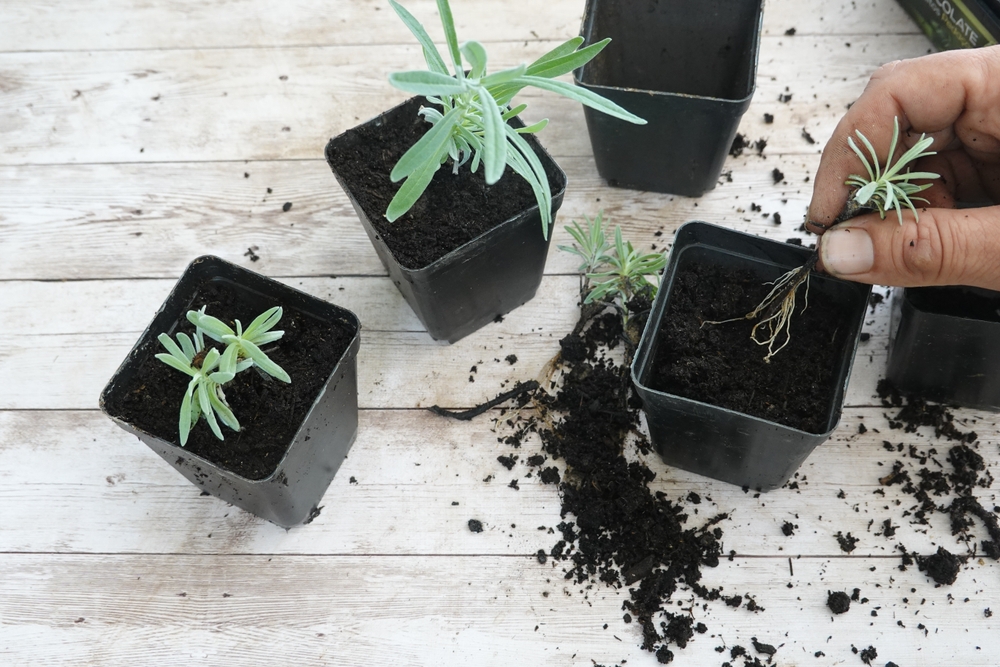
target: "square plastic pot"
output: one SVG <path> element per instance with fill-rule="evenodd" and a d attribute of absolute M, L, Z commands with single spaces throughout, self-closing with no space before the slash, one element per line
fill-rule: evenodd
<path fill-rule="evenodd" d="M 773 280 L 775 275 L 802 265 L 811 253 L 804 248 L 730 230 L 702 222 L 688 222 L 678 229 L 663 278 L 631 368 L 633 382 L 642 400 L 652 441 L 666 464 L 740 486 L 766 491 L 782 486 L 814 449 L 828 438 L 838 424 L 871 287 L 816 275 L 811 276 L 810 293 L 821 290 L 849 308 L 843 326 L 847 327 L 846 343 L 839 353 L 832 402 L 815 407 L 825 416 L 825 427 L 821 433 L 812 433 L 743 413 L 653 389 L 648 384 L 659 343 L 659 334 L 671 295 L 680 262 L 690 260 L 752 270 L 761 274 L 762 280 Z"/>
<path fill-rule="evenodd" d="M 100 400 L 101 409 L 119 426 L 137 437 L 197 487 L 225 501 L 283 527 L 289 527 L 303 522 L 322 498 L 353 443 L 357 433 L 358 419 L 356 360 L 360 344 L 360 324 L 356 316 L 349 311 L 213 256 L 202 256 L 189 265 L 151 322 L 102 392 Z M 178 435 L 145 432 L 128 421 L 126 416 L 110 413 L 107 406 L 118 402 L 117 398 L 137 373 L 141 355 L 159 346 L 156 338 L 162 331 L 174 336 L 173 329 L 180 316 L 193 307 L 197 289 L 207 280 L 228 282 L 236 288 L 279 302 L 286 311 L 297 310 L 320 320 L 345 324 L 355 330 L 353 338 L 316 397 L 293 437 L 285 455 L 273 473 L 264 479 L 251 480 L 229 471 L 173 443 Z M 176 413 L 177 405 L 169 408 Z"/>
<path fill-rule="evenodd" d="M 418 269 L 405 268 L 396 259 L 371 222 L 382 217 L 385 211 L 364 209 L 335 166 L 330 153 L 358 141 L 356 131 L 364 126 L 381 124 L 394 115 L 415 116 L 423 98 L 413 98 L 373 119 L 330 140 L 326 147 L 327 161 L 355 209 L 363 226 L 390 278 L 433 338 L 454 343 L 533 298 L 542 279 L 551 236 L 543 237 L 539 208 L 535 204 L 430 264 Z M 552 184 L 552 213 L 553 219 L 562 202 L 566 186 L 566 175 L 533 137 L 527 136 L 547 172 L 558 174 L 557 183 Z M 515 127 L 524 127 L 516 117 L 510 123 Z M 385 174 L 386 187 L 397 188 Z"/>
<path fill-rule="evenodd" d="M 754 93 L 761 32 L 763 0 L 660 0 L 654 3 L 622 2 L 614 0 L 587 0 L 581 34 L 588 45 L 608 37 L 612 40 L 596 58 L 575 72 L 575 83 L 611 100 L 648 121 L 646 125 L 636 125 L 584 108 L 598 172 L 610 185 L 696 197 L 714 188 L 742 117 Z"/>
<path fill-rule="evenodd" d="M 899 390 L 938 402 L 1000 412 L 1000 306 L 1000 292 L 966 287 L 931 287 L 927 288 L 907 288 L 893 297 L 891 324 L 891 345 L 887 377 Z"/>

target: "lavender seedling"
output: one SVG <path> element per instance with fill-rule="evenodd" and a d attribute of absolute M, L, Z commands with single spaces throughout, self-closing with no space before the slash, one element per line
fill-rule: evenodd
<path fill-rule="evenodd" d="M 226 401 L 222 386 L 233 379 L 237 372 L 236 347 L 229 347 L 222 355 L 215 347 L 206 350 L 201 332 L 196 332 L 193 338 L 182 332 L 177 334 L 177 344 L 165 333 L 161 333 L 157 338 L 170 354 L 162 353 L 155 355 L 158 360 L 192 377 L 181 403 L 179 419 L 180 442 L 182 447 L 186 444 L 192 426 L 203 416 L 218 439 L 223 440 L 223 435 L 218 420 L 235 431 L 240 431 L 240 424 Z"/>
<path fill-rule="evenodd" d="M 915 184 L 912 179 L 937 179 L 940 175 L 932 172 L 915 172 L 910 170 L 911 163 L 921 158 L 936 154 L 928 150 L 934 139 L 922 134 L 919 140 L 893 163 L 892 159 L 898 145 L 899 135 L 898 118 L 894 118 L 894 129 L 885 165 L 881 165 L 874 147 L 859 129 L 855 133 L 871 155 L 871 162 L 850 136 L 847 144 L 858 155 L 868 175 L 851 174 L 845 183 L 855 188 L 836 222 L 841 222 L 867 211 L 877 211 L 883 220 L 889 210 L 895 210 L 900 224 L 903 223 L 902 210 L 904 206 L 912 211 L 917 222 L 919 217 L 913 201 L 928 202 L 924 198 L 913 196 L 931 187 L 931 183 Z M 718 324 L 741 320 L 758 320 L 751 331 L 751 339 L 759 345 L 767 345 L 768 353 L 764 358 L 766 362 L 787 345 L 791 336 L 791 321 L 794 314 L 796 295 L 801 286 L 805 285 L 805 300 L 803 311 L 808 307 L 808 290 L 810 274 L 818 262 L 818 255 L 815 251 L 805 264 L 786 273 L 772 283 L 772 289 L 754 309 L 742 317 L 719 321 L 707 321 L 702 324 Z"/>
<path fill-rule="evenodd" d="M 283 382 L 290 383 L 292 378 L 261 350 L 262 346 L 280 339 L 285 332 L 272 330 L 282 316 L 282 307 L 274 307 L 261 314 L 244 330 L 238 319 L 234 330 L 217 318 L 207 315 L 204 307 L 199 310 L 189 310 L 185 316 L 196 328 L 193 337 L 183 332 L 177 333 L 177 343 L 163 332 L 157 338 L 168 352 L 155 355 L 157 359 L 191 377 L 180 408 L 179 427 L 181 447 L 185 446 L 191 429 L 203 416 L 213 433 L 220 440 L 224 439 L 219 421 L 235 431 L 240 431 L 240 424 L 226 401 L 222 386 L 234 379 L 237 374 L 254 366 Z M 206 348 L 204 335 L 226 344 L 224 353 L 213 347 Z"/>

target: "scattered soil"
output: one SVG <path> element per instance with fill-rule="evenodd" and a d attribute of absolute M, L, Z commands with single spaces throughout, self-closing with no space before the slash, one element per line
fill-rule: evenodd
<path fill-rule="evenodd" d="M 673 501 L 661 492 L 652 492 L 648 485 L 656 476 L 642 461 L 642 456 L 651 452 L 649 443 L 639 431 L 639 400 L 633 391 L 627 363 L 619 362 L 612 349 L 633 351 L 636 338 L 626 335 L 619 316 L 599 305 L 584 307 L 576 329 L 562 340 L 558 361 L 562 372 L 553 394 L 538 390 L 530 401 L 526 395 L 517 398 L 517 410 L 504 420 L 514 433 L 499 440 L 517 449 L 529 431 L 538 434 L 548 458 L 565 462 L 566 469 L 561 479 L 555 466 L 541 471 L 542 482 L 559 484 L 562 522 L 555 527 L 559 539 L 548 552 L 538 552 L 539 563 L 554 560 L 564 563 L 564 578 L 582 584 L 599 582 L 614 588 L 629 587 L 622 609 L 625 623 L 638 622 L 642 629 L 642 646 L 664 664 L 673 660 L 673 648 L 682 648 L 709 628 L 695 619 L 692 609 L 682 612 L 671 604 L 672 595 L 683 587 L 705 600 L 717 600 L 752 611 L 763 610 L 750 595 L 723 595 L 722 589 L 712 589 L 701 584 L 701 568 L 717 566 L 720 561 L 723 513 L 706 518 L 701 525 L 687 526 L 692 506 L 703 504 L 698 493 Z M 634 317 L 630 331 L 640 331 L 650 303 L 647 297 L 629 304 Z M 523 462 L 529 466 L 542 463 L 534 454 Z"/>
<path fill-rule="evenodd" d="M 878 393 L 885 407 L 899 409 L 894 416 L 886 415 L 892 428 L 911 434 L 922 426 L 933 428 L 935 437 L 960 443 L 950 447 L 945 460 L 952 465 L 948 472 L 941 462 L 937 448 L 919 449 L 915 446 L 882 442 L 885 449 L 903 454 L 923 467 L 915 470 L 915 480 L 902 460 L 895 461 L 890 472 L 878 480 L 885 486 L 900 485 L 903 492 L 912 496 L 917 504 L 903 514 L 916 524 L 929 525 L 931 516 L 937 513 L 948 514 L 951 532 L 967 545 L 968 553 L 963 556 L 954 555 L 940 546 L 935 554 L 925 556 L 908 552 L 901 544 L 902 570 L 914 563 L 938 584 L 950 585 L 955 581 L 962 565 L 978 554 L 994 560 L 1000 560 L 1000 524 L 996 509 L 992 512 L 984 507 L 974 494 L 974 490 L 991 488 L 994 480 L 986 468 L 984 458 L 975 450 L 978 446 L 976 433 L 959 429 L 951 412 L 944 406 L 929 403 L 919 397 L 903 395 L 885 379 L 878 384 Z M 896 531 L 888 520 L 883 525 L 883 534 L 890 536 Z M 977 538 L 976 527 L 981 525 L 988 539 Z M 951 496 L 951 503 L 942 502 Z"/>
<path fill-rule="evenodd" d="M 850 608 L 851 597 L 845 592 L 841 591 L 828 593 L 827 605 L 834 614 L 842 614 L 847 612 Z"/>
<path fill-rule="evenodd" d="M 737 157 L 743 154 L 744 150 L 748 150 L 753 149 L 757 155 L 761 155 L 768 144 L 766 138 L 761 138 L 755 141 L 752 141 L 739 132 L 735 136 L 729 152 L 729 156 Z"/>
<path fill-rule="evenodd" d="M 745 319 L 718 325 L 700 325 L 705 321 L 718 321 L 740 316 L 752 310 L 771 289 L 762 281 L 775 279 L 744 268 L 711 266 L 705 262 L 681 262 L 675 279 L 669 307 L 661 328 L 659 346 L 648 383 L 654 389 L 734 410 L 817 434 L 827 432 L 830 416 L 816 406 L 829 406 L 834 400 L 838 359 L 847 335 L 847 327 L 842 326 L 847 309 L 817 287 L 819 281 L 813 281 L 809 295 L 809 307 L 803 312 L 804 290 L 800 290 L 793 325 L 794 334 L 787 347 L 768 362 L 764 361 L 765 349 L 749 339 L 753 323 Z"/>
<path fill-rule="evenodd" d="M 432 126 L 416 113 L 421 105 L 430 105 L 422 98 L 413 98 L 402 106 L 387 113 L 381 123 L 368 123 L 330 141 L 326 148 L 326 159 L 400 264 L 409 269 L 422 268 L 537 203 L 530 185 L 508 167 L 499 181 L 491 187 L 486 184 L 482 167 L 474 174 L 466 163 L 454 174 L 451 161 L 444 164 L 435 175 L 430 185 L 411 210 L 390 224 L 383 214 L 401 184 L 390 182 L 389 174 L 399 159 Z M 563 189 L 564 181 L 551 161 L 543 159 L 553 193 Z M 539 154 L 540 146 L 533 135 L 522 135 Z"/>
<path fill-rule="evenodd" d="M 281 339 L 265 347 L 267 355 L 291 376 L 291 384 L 283 383 L 252 368 L 238 374 L 224 389 L 227 401 L 243 428 L 237 433 L 220 424 L 225 440 L 218 441 L 203 418 L 193 426 L 184 449 L 180 449 L 178 422 L 179 409 L 190 378 L 156 359 L 154 355 L 165 351 L 153 332 L 137 352 L 137 370 L 131 376 L 120 378 L 118 388 L 110 394 L 106 407 L 109 414 L 129 422 L 139 429 L 177 445 L 178 453 L 191 452 L 249 480 L 265 479 L 275 471 L 307 413 L 356 333 L 355 325 L 347 321 L 326 322 L 286 306 L 277 328 L 285 332 Z M 233 326 L 235 318 L 247 325 L 264 310 L 280 304 L 270 299 L 227 282 L 209 280 L 197 287 L 191 307 L 196 309 L 206 305 L 206 312 Z M 184 309 L 171 331 L 173 337 L 180 331 L 193 335 L 194 327 L 188 321 Z M 224 346 L 205 337 L 206 346 L 215 346 L 222 353 Z"/>

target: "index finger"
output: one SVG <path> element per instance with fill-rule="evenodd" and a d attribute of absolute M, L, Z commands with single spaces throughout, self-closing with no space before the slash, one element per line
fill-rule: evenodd
<path fill-rule="evenodd" d="M 935 138 L 930 150 L 943 150 L 957 144 L 954 126 L 972 100 L 979 106 L 998 94 L 989 91 L 988 82 L 1000 78 L 1000 46 L 977 50 L 951 51 L 887 64 L 875 72 L 861 96 L 842 118 L 824 149 L 814 182 L 814 188 L 807 219 L 820 225 L 812 225 L 814 231 L 820 231 L 832 223 L 841 212 L 850 193 L 845 181 L 852 174 L 864 172 L 861 162 L 846 142 L 858 129 L 869 139 L 881 160 L 888 152 L 893 134 L 893 118 L 899 118 L 901 136 L 897 153 L 901 153 L 918 141 L 921 132 Z"/>

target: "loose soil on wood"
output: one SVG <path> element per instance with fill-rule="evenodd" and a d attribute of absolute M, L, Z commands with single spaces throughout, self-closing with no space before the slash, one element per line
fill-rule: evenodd
<path fill-rule="evenodd" d="M 836 389 L 837 363 L 847 336 L 847 328 L 840 325 L 846 315 L 834 299 L 812 285 L 805 310 L 804 289 L 799 290 L 790 343 L 768 362 L 764 361 L 767 346 L 759 346 L 749 338 L 754 322 L 743 319 L 722 324 L 701 324 L 705 322 L 739 318 L 754 309 L 770 289 L 756 272 L 741 268 L 717 266 L 694 262 L 681 263 L 674 281 L 668 310 L 663 319 L 656 356 L 648 382 L 650 388 L 762 418 L 815 434 L 827 432 L 829 416 L 824 408 L 833 402 Z"/>
<path fill-rule="evenodd" d="M 431 125 L 416 113 L 422 104 L 431 105 L 422 99 L 414 99 L 387 116 L 381 125 L 369 124 L 352 130 L 353 137 L 343 140 L 332 140 L 326 150 L 326 157 L 331 166 L 342 179 L 398 262 L 408 269 L 420 269 L 536 204 L 536 200 L 530 185 L 508 167 L 499 181 L 491 187 L 486 184 L 482 167 L 473 174 L 468 163 L 453 173 L 453 164 L 449 159 L 436 173 L 430 185 L 411 210 L 392 223 L 385 220 L 384 213 L 401 183 L 392 183 L 388 176 L 401 156 L 428 131 Z M 539 145 L 532 135 L 523 136 L 537 152 Z M 550 185 L 555 192 L 558 179 L 554 173 L 549 173 Z"/>
<path fill-rule="evenodd" d="M 652 492 L 648 485 L 656 477 L 639 455 L 650 454 L 649 442 L 639 432 L 639 399 L 633 392 L 627 363 L 620 363 L 611 351 L 623 346 L 632 352 L 637 336 L 627 336 L 618 313 L 603 311 L 602 305 L 585 306 L 576 329 L 562 340 L 559 361 L 563 374 L 553 394 L 538 390 L 533 397 L 520 395 L 517 411 L 502 419 L 515 433 L 500 440 L 517 449 L 530 431 L 539 434 L 544 452 L 552 459 L 565 461 L 566 473 L 561 479 L 555 467 L 542 471 L 542 482 L 559 484 L 563 521 L 556 526 L 560 540 L 547 552 L 541 550 L 536 557 L 543 564 L 550 559 L 564 562 L 565 578 L 579 583 L 598 582 L 616 588 L 629 588 L 622 610 L 624 623 L 636 622 L 642 627 L 642 648 L 653 653 L 661 664 L 673 661 L 672 647 L 683 649 L 696 636 L 709 630 L 690 613 L 667 610 L 673 594 L 684 587 L 705 600 L 721 600 L 731 607 L 744 607 L 751 612 L 763 610 L 750 595 L 724 595 L 721 588 L 708 588 L 701 583 L 701 568 L 718 566 L 721 554 L 722 522 L 729 517 L 722 512 L 693 527 L 687 525 L 691 512 L 684 502 L 696 505 L 703 501 L 697 493 L 673 501 L 661 492 Z M 628 331 L 638 334 L 649 309 L 649 299 L 639 299 L 630 304 L 634 316 Z M 533 456 L 524 461 L 528 465 L 541 463 Z"/>
<path fill-rule="evenodd" d="M 299 426 L 356 333 L 355 326 L 346 322 L 329 323 L 286 307 L 276 329 L 285 331 L 283 338 L 263 348 L 269 357 L 288 372 L 292 384 L 283 383 L 252 368 L 241 373 L 224 388 L 226 399 L 243 428 L 237 433 L 220 424 L 225 440 L 218 441 L 203 418 L 193 426 L 184 449 L 247 479 L 265 479 L 273 473 L 290 445 Z M 109 413 L 180 447 L 178 420 L 180 406 L 190 378 L 156 359 L 154 355 L 166 351 L 154 336 L 139 352 L 138 370 L 115 395 L 121 397 L 120 403 L 110 402 L 106 407 Z M 234 327 L 234 318 L 247 325 L 264 310 L 281 304 L 223 281 L 206 281 L 198 290 L 192 302 L 192 310 L 206 305 L 206 312 Z M 171 335 L 181 330 L 193 336 L 194 326 L 187 321 L 184 311 Z M 206 347 L 214 346 L 222 353 L 224 346 L 205 336 Z"/>
<path fill-rule="evenodd" d="M 946 406 L 930 403 L 919 397 L 902 394 L 885 379 L 878 383 L 877 391 L 885 407 L 897 409 L 896 415 L 887 415 L 891 429 L 913 434 L 920 426 L 933 427 L 935 437 L 960 443 L 950 447 L 945 460 L 952 465 L 948 472 L 939 460 L 938 451 L 934 446 L 924 450 L 884 441 L 882 446 L 888 451 L 896 451 L 921 465 L 914 481 L 902 460 L 895 460 L 890 472 L 879 480 L 883 486 L 901 485 L 902 492 L 911 495 L 918 504 L 903 514 L 919 525 L 930 525 L 930 517 L 937 512 L 949 515 L 951 533 L 967 546 L 968 553 L 959 557 L 940 546 L 936 553 L 926 556 L 908 552 L 903 545 L 899 545 L 903 560 L 901 570 L 914 563 L 939 585 L 949 585 L 955 582 L 962 565 L 978 554 L 1000 561 L 1000 521 L 997 507 L 991 512 L 975 497 L 975 490 L 991 488 L 994 480 L 977 448 L 977 433 L 959 429 L 951 412 Z M 989 539 L 977 537 L 977 524 Z M 950 503 L 942 502 L 949 497 L 953 498 Z"/>

